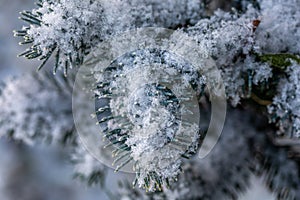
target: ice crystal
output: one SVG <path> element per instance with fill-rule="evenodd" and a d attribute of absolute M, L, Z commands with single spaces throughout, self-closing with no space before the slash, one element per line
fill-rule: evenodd
<path fill-rule="evenodd" d="M 169 28 L 175 28 L 181 26 L 193 25 L 203 16 L 205 15 L 205 5 L 204 7 L 205 2 L 194 0 L 169 0 L 165 1 L 153 0 L 135 0 L 131 1 L 128 1 L 128 7 L 132 16 L 137 27 L 146 26 L 153 26 Z"/>
<path fill-rule="evenodd" d="M 258 47 L 262 53 L 284 53 L 288 52 L 296 54 L 300 54 L 300 9 L 299 11 L 300 3 L 298 0 L 291 0 L 287 1 L 279 0 L 261 0 L 260 6 L 261 8 L 261 23 L 257 29 L 255 42 Z"/>
<path fill-rule="evenodd" d="M 274 97 L 273 102 L 268 108 L 269 113 L 271 114 L 270 119 L 271 121 L 276 123 L 279 128 L 278 133 L 279 135 L 283 135 L 287 137 L 295 137 L 300 138 L 300 126 L 299 122 L 300 116 L 299 108 L 300 104 L 299 97 L 300 99 L 300 85 L 299 87 L 300 81 L 300 65 L 295 63 L 286 70 L 287 78 L 282 78 L 279 84 L 278 89 L 278 94 Z"/>

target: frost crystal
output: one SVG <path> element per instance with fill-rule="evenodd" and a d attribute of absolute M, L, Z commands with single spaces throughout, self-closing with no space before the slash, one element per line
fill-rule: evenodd
<path fill-rule="evenodd" d="M 297 0 L 291 0 L 287 1 L 281 0 L 261 0 L 261 23 L 257 29 L 255 42 L 258 47 L 262 53 L 282 53 L 288 52 L 296 54 L 300 54 L 300 2 Z"/>
<path fill-rule="evenodd" d="M 268 110 L 271 115 L 270 118 L 271 122 L 275 122 L 279 128 L 278 133 L 279 135 L 283 135 L 287 137 L 295 137 L 300 138 L 300 99 L 300 65 L 295 63 L 286 70 L 288 78 L 282 78 L 279 84 L 278 89 L 278 93 L 273 100 L 273 104 L 268 107 Z"/>
<path fill-rule="evenodd" d="M 130 10 L 129 12 L 133 19 L 137 27 L 148 26 L 153 26 L 169 28 L 175 28 L 181 26 L 194 25 L 202 16 L 206 15 L 204 5 L 201 1 L 195 0 L 167 0 L 163 1 L 155 0 L 135 0 L 131 1 L 127 0 L 128 5 L 127 5 Z"/>

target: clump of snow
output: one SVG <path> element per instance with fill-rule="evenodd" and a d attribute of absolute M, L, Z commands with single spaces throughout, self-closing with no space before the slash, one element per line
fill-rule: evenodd
<path fill-rule="evenodd" d="M 241 99 L 249 96 L 248 92 L 245 89 L 245 85 L 259 84 L 261 82 L 268 80 L 272 75 L 272 70 L 267 64 L 258 62 L 256 61 L 252 51 L 256 50 L 255 39 L 255 28 L 253 22 L 258 16 L 258 12 L 253 7 L 249 6 L 247 12 L 243 14 L 232 13 L 232 14 L 218 10 L 213 16 L 208 19 L 201 19 L 195 26 L 191 27 L 186 30 L 189 35 L 195 39 L 201 49 L 205 49 L 209 56 L 215 60 L 216 64 L 222 72 L 222 76 L 226 89 L 227 98 L 230 99 L 233 105 L 237 105 Z M 250 80 L 250 84 L 245 80 L 245 76 Z"/>
<path fill-rule="evenodd" d="M 197 120 L 188 121 L 187 116 L 191 115 L 195 120 L 200 116 L 192 116 L 197 115 L 191 107 L 197 107 L 198 103 L 196 96 L 192 96 L 200 93 L 201 84 L 203 85 L 205 81 L 194 69 L 183 60 L 176 61 L 176 56 L 166 51 L 152 50 L 145 50 L 127 54 L 112 63 L 107 70 L 98 74 L 100 82 L 99 86 L 102 88 L 101 83 L 110 83 L 101 90 L 97 90 L 96 94 L 100 97 L 110 96 L 109 107 L 114 118 L 107 123 L 108 130 L 113 130 L 122 129 L 116 140 L 122 141 L 126 137 L 125 143 L 130 149 L 130 156 L 134 163 L 135 170 L 137 173 L 137 184 L 141 187 L 146 187 L 150 192 L 161 188 L 161 186 L 165 179 L 173 180 L 178 176 L 182 162 L 182 155 L 188 151 L 194 153 L 198 147 L 199 133 L 199 125 Z"/>
<path fill-rule="evenodd" d="M 148 26 L 153 26 L 169 28 L 175 28 L 181 26 L 192 25 L 196 23 L 201 17 L 205 15 L 205 8 L 202 2 L 197 0 L 168 0 L 164 1 L 154 0 L 144 0 L 142 1 L 140 0 L 126 1 L 128 8 L 127 12 L 130 13 L 132 19 L 134 23 L 137 27 Z"/>
<path fill-rule="evenodd" d="M 198 21 L 204 12 L 202 12 L 204 7 L 200 1 L 194 0 L 190 1 L 172 0 L 162 2 L 157 0 L 145 1 L 136 0 L 134 1 L 125 1 L 115 0 L 111 1 L 99 0 L 86 1 L 74 0 L 41 0 L 39 8 L 33 10 L 32 14 L 35 18 L 29 27 L 24 27 L 21 29 L 27 33 L 24 37 L 25 41 L 33 41 L 32 49 L 37 49 L 37 54 L 41 54 L 42 58 L 46 58 L 56 50 L 57 55 L 58 67 L 61 68 L 72 67 L 81 63 L 86 54 L 90 52 L 91 48 L 95 46 L 100 42 L 106 39 L 117 32 L 140 27 L 156 26 L 161 27 L 174 28 L 185 25 L 186 23 L 193 24 Z"/>
<path fill-rule="evenodd" d="M 300 2 L 297 0 L 291 0 L 287 1 L 281 0 L 260 0 L 261 14 L 261 22 L 256 31 L 256 38 L 255 42 L 258 47 L 261 53 L 284 53 L 288 52 L 296 54 L 300 54 Z"/>
<path fill-rule="evenodd" d="M 42 52 L 45 57 L 54 47 L 58 47 L 60 56 L 59 65 L 61 67 L 65 67 L 65 61 L 69 61 L 71 64 L 78 62 L 78 59 L 82 59 L 81 57 L 85 55 L 85 50 L 87 50 L 97 42 L 107 27 L 105 25 L 103 15 L 101 14 L 103 11 L 102 6 L 100 1 L 83 1 L 63 0 L 61 1 L 52 0 L 42 1 L 42 7 L 33 10 L 32 12 L 39 17 L 41 24 L 39 25 L 31 24 L 29 30 L 27 30 L 28 36 L 34 40 L 33 45 L 36 45 Z"/>

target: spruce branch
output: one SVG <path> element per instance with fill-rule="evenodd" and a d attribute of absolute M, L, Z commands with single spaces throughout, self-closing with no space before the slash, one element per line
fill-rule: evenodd
<path fill-rule="evenodd" d="M 133 163 L 134 170 L 136 173 L 136 178 L 133 184 L 144 188 L 148 191 L 162 190 L 164 186 L 170 182 L 175 181 L 181 170 L 181 164 L 183 161 L 183 157 L 188 158 L 194 153 L 198 147 L 199 139 L 199 129 L 198 122 L 188 121 L 182 121 L 180 114 L 191 112 L 188 108 L 180 107 L 179 101 L 190 102 L 190 107 L 197 102 L 191 102 L 193 98 L 190 93 L 189 88 L 192 86 L 196 94 L 203 94 L 202 88 L 205 83 L 199 74 L 189 65 L 185 61 L 166 51 L 162 51 L 154 49 L 147 50 L 139 50 L 125 55 L 115 61 L 102 72 L 97 74 L 100 80 L 95 90 L 96 100 L 97 110 L 94 117 L 97 117 L 98 123 L 103 129 L 103 134 L 109 142 L 107 146 L 115 146 L 116 150 L 112 152 L 115 160 L 113 164 L 117 164 L 116 171 L 118 171 L 128 164 Z M 165 85 L 169 85 L 172 86 L 173 91 Z M 181 123 L 189 125 L 180 127 Z M 159 83 L 164 82 L 165 86 Z"/>
<path fill-rule="evenodd" d="M 25 26 L 20 30 L 14 31 L 14 36 L 24 38 L 20 45 L 30 45 L 30 47 L 18 55 L 29 59 L 38 59 L 42 62 L 38 69 L 39 71 L 48 61 L 51 57 L 55 57 L 55 65 L 53 68 L 53 74 L 59 69 L 63 69 L 66 77 L 67 70 L 81 65 L 86 55 L 100 42 L 108 38 L 112 35 L 118 32 L 140 27 L 155 26 L 171 28 L 196 23 L 204 13 L 204 5 L 198 0 L 186 1 L 177 0 L 168 1 L 163 3 L 157 0 L 145 1 L 136 0 L 134 1 L 104 1 L 100 0 L 84 1 L 74 0 L 76 1 L 64 0 L 40 0 L 36 3 L 38 7 L 30 11 L 24 11 L 20 13 L 21 15 L 20 19 L 30 25 Z"/>
<path fill-rule="evenodd" d="M 153 195 L 157 198 L 198 198 L 220 199 L 225 196 L 234 199 L 247 188 L 250 172 L 257 167 L 267 175 L 267 182 L 271 190 L 279 193 L 278 198 L 296 199 L 299 195 L 299 173 L 297 157 L 298 139 L 300 134 L 299 93 L 299 50 L 300 45 L 299 22 L 300 17 L 299 1 L 291 0 L 284 2 L 280 0 L 271 1 L 265 0 L 259 1 L 259 5 L 242 7 L 243 13 L 218 11 L 211 17 L 205 18 L 198 12 L 204 10 L 199 1 L 128 1 L 117 2 L 54 0 L 42 0 L 37 3 L 39 8 L 21 13 L 21 19 L 30 25 L 19 31 L 15 31 L 15 36 L 23 37 L 22 45 L 31 45 L 21 56 L 31 59 L 39 58 L 42 63 L 39 69 L 54 55 L 56 61 L 54 72 L 62 68 L 67 75 L 68 69 L 82 64 L 85 56 L 93 51 L 93 47 L 115 33 L 132 28 L 148 26 L 161 26 L 175 28 L 193 38 L 198 45 L 200 50 L 215 61 L 222 73 L 228 99 L 236 107 L 244 99 L 252 99 L 267 108 L 271 123 L 275 123 L 278 128 L 276 140 L 294 139 L 296 145 L 280 147 L 269 142 L 264 132 L 255 129 L 255 125 L 236 116 L 229 120 L 229 129 L 223 135 L 219 145 L 208 159 L 199 163 L 191 159 L 187 162 L 183 157 L 193 157 L 203 136 L 198 134 L 199 129 L 197 124 L 186 121 L 187 127 L 184 131 L 189 137 L 176 137 L 176 130 L 180 120 L 177 114 L 179 109 L 178 103 L 181 97 L 176 97 L 170 89 L 158 84 L 152 83 L 135 90 L 133 84 L 145 83 L 154 78 L 166 80 L 174 68 L 191 85 L 198 89 L 201 84 L 201 78 L 198 74 L 178 69 L 177 60 L 165 52 L 146 51 L 120 58 L 105 71 L 97 75 L 102 78 L 96 85 L 95 93 L 96 101 L 108 100 L 105 106 L 98 107 L 92 116 L 97 117 L 99 126 L 104 126 L 104 137 L 111 143 L 107 145 L 118 147 L 113 153 L 115 157 L 116 172 L 133 161 L 136 171 L 136 184 L 150 191 L 164 190 L 147 196 L 151 199 Z M 20 95 L 26 104 L 16 107 L 4 106 L 6 114 L 0 117 L 0 126 L 14 138 L 31 143 L 41 134 L 40 127 L 46 130 L 41 137 L 46 140 L 66 141 L 74 131 L 70 115 L 70 102 L 55 107 L 51 102 L 66 102 L 64 98 L 71 99 L 63 90 L 67 85 L 60 86 L 61 81 L 54 81 L 50 78 L 45 81 L 40 81 L 35 85 L 23 86 L 21 82 L 11 81 L 1 94 L 4 98 L 0 104 L 9 105 L 11 100 Z M 105 173 L 101 165 L 84 153 L 82 157 L 74 159 L 81 172 L 76 175 L 91 184 L 101 182 Z M 150 65 L 157 60 L 169 64 L 173 69 L 160 68 L 158 77 L 152 77 Z M 126 197 L 136 194 L 137 189 L 125 193 Z M 184 84 L 177 86 L 178 91 L 185 91 Z M 28 101 L 38 101 L 37 108 Z M 39 118 L 30 120 L 37 112 Z M 36 78 L 29 78 L 29 82 L 35 82 Z M 145 75 L 145 79 L 139 78 L 140 73 Z M 250 162 L 253 158 L 257 158 L 254 163 Z M 181 174 L 182 168 L 187 174 Z M 141 192 L 143 198 L 148 195 Z M 184 62 L 183 67 L 190 67 Z M 169 184 L 171 189 L 164 188 Z M 131 74 L 127 78 L 123 74 Z M 15 122 L 12 116 L 17 116 Z M 192 132 L 196 137 L 190 137 Z M 52 81 L 53 86 L 47 84 Z M 200 95 L 204 91 L 197 91 Z M 232 159 L 233 155 L 237 160 Z"/>
<path fill-rule="evenodd" d="M 38 69 L 39 70 L 45 65 L 52 55 L 55 55 L 55 65 L 52 73 L 56 73 L 57 69 L 63 69 L 66 77 L 68 68 L 72 68 L 81 65 L 85 56 L 93 44 L 97 41 L 99 36 L 96 30 L 97 28 L 100 32 L 104 20 L 101 14 L 103 11 L 102 7 L 99 1 L 70 1 L 66 0 L 62 1 L 50 0 L 39 0 L 37 3 L 38 8 L 34 9 L 31 11 L 24 11 L 20 13 L 21 15 L 20 19 L 28 23 L 29 26 L 24 27 L 20 30 L 14 32 L 14 36 L 22 37 L 24 41 L 19 43 L 22 45 L 31 45 L 28 49 L 19 55 L 29 59 L 38 59 L 42 62 Z"/>
<path fill-rule="evenodd" d="M 1 94 L 0 103 L 2 108 L 2 112 L 0 118 L 0 126 L 3 134 L 8 135 L 16 140 L 20 140 L 31 145 L 38 140 L 49 143 L 64 143 L 72 140 L 74 136 L 74 126 L 72 120 L 71 104 L 70 99 L 72 91 L 72 83 L 64 78 L 59 76 L 55 77 L 46 73 L 40 74 L 33 74 L 11 79 L 6 82 Z"/>
<path fill-rule="evenodd" d="M 260 60 L 263 62 L 267 62 L 273 67 L 279 68 L 281 70 L 285 70 L 287 67 L 292 65 L 292 62 L 290 61 L 293 61 L 299 64 L 300 64 L 300 57 L 296 55 L 288 54 L 262 54 L 264 55 L 259 55 L 258 58 Z"/>
<path fill-rule="evenodd" d="M 82 147 L 76 132 L 72 114 L 72 94 L 74 79 L 74 74 L 69 74 L 69 78 L 65 78 L 60 72 L 55 76 L 46 72 L 34 73 L 8 79 L 5 83 L 1 84 L 0 101 L 1 108 L 0 123 L 1 137 L 8 137 L 13 140 L 19 142 L 29 145 L 33 145 L 39 143 L 63 146 L 65 150 L 70 150 L 70 154 L 69 158 L 74 167 L 74 178 L 75 178 L 87 183 L 88 185 L 103 184 L 106 176 L 106 167 L 93 157 L 85 150 Z"/>

